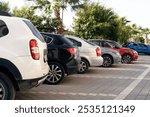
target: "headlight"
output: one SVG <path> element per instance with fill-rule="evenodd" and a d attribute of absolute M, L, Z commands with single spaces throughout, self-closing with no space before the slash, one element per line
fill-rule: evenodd
<path fill-rule="evenodd" d="M 133 52 L 134 54 L 138 54 L 134 49 Z"/>

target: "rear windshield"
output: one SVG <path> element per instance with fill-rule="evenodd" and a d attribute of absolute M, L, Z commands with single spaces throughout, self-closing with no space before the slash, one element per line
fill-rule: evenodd
<path fill-rule="evenodd" d="M 58 45 L 63 45 L 64 43 L 68 45 L 73 46 L 74 44 L 67 38 L 62 35 L 58 35 L 49 33 L 41 33 L 42 35 L 46 35 L 52 37 L 53 38 L 55 42 L 57 42 L 57 45 L 60 44 Z M 56 43 L 55 43 L 55 44 L 56 44 Z"/>
<path fill-rule="evenodd" d="M 66 42 L 66 43 L 70 45 L 74 45 L 72 41 L 71 41 L 67 38 L 63 36 L 60 37 Z"/>
<path fill-rule="evenodd" d="M 42 36 L 35 26 L 29 21 L 25 20 L 23 20 L 25 23 L 29 28 L 33 34 L 33 35 L 37 37 L 40 41 L 45 42 Z"/>
<path fill-rule="evenodd" d="M 93 46 L 95 46 L 97 45 L 87 40 L 83 39 L 84 41 Z"/>

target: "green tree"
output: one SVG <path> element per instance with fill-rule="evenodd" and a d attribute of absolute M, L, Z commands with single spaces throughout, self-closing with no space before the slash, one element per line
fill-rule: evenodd
<path fill-rule="evenodd" d="M 53 3 L 53 7 L 52 7 L 54 10 L 55 18 L 58 24 L 57 28 L 56 29 L 56 33 L 60 33 L 60 34 L 64 33 L 63 17 L 63 10 L 67 8 L 68 5 L 71 6 L 72 9 L 74 10 L 83 6 L 83 4 L 87 2 L 89 0 L 54 0 Z M 62 8 L 62 19 L 60 16 L 60 12 Z"/>
<path fill-rule="evenodd" d="M 60 33 L 60 34 L 64 32 L 64 27 L 62 19 L 60 16 L 60 12 L 62 8 L 62 12 L 68 5 L 72 6 L 73 9 L 75 9 L 82 6 L 84 1 L 85 2 L 88 0 L 53 0 L 53 2 L 51 2 L 48 0 L 28 0 L 30 1 L 34 1 L 36 5 L 33 7 L 36 9 L 40 9 L 46 13 L 47 17 L 45 15 L 44 17 L 48 19 L 50 19 L 51 15 L 51 14 L 53 11 L 55 16 L 54 19 L 51 20 L 55 22 L 51 22 L 53 23 L 51 24 L 55 26 L 55 29 L 56 33 Z"/>
<path fill-rule="evenodd" d="M 76 35 L 81 37 L 89 39 L 96 38 L 100 38 L 114 40 L 119 42 L 122 43 L 124 42 L 132 36 L 133 32 L 133 28 L 129 25 L 128 24 L 129 21 L 124 17 L 119 17 L 111 8 L 107 8 L 103 6 L 98 3 L 90 3 L 92 4 L 87 4 L 87 6 L 81 9 L 77 10 L 76 17 L 74 20 L 74 23 L 73 28 Z"/>
<path fill-rule="evenodd" d="M 148 28 L 144 28 L 140 26 L 138 26 L 135 24 L 133 24 L 132 26 L 133 32 L 134 30 L 132 37 L 134 40 L 139 42 L 148 43 L 148 36 L 150 33 L 150 29 Z"/>
<path fill-rule="evenodd" d="M 35 11 L 32 9 L 26 6 L 24 6 L 20 9 L 19 10 L 16 6 L 13 10 L 13 15 L 19 17 L 25 18 L 28 19 L 38 28 L 41 26 L 42 18 L 36 15 L 35 16 Z"/>
<path fill-rule="evenodd" d="M 34 7 L 30 7 L 24 6 L 20 9 L 17 8 L 17 7 L 13 9 L 13 15 L 15 16 L 22 17 L 28 19 L 36 26 L 39 31 L 52 32 L 53 32 L 55 27 L 57 27 L 54 25 L 58 25 L 57 24 L 54 19 L 53 19 L 47 15 L 49 12 L 48 10 L 43 13 L 44 14 L 36 15 L 35 11 L 36 13 L 36 9 Z M 42 7 L 41 9 L 43 10 Z"/>
<path fill-rule="evenodd" d="M 0 10 L 8 12 L 10 11 L 9 3 L 7 2 L 0 2 Z"/>
<path fill-rule="evenodd" d="M 76 35 L 81 36 L 85 38 L 106 38 L 111 39 L 113 37 L 114 40 L 117 36 L 116 33 L 114 33 L 116 29 L 114 28 L 118 25 L 116 21 L 114 20 L 118 17 L 117 16 L 112 10 L 113 9 L 107 9 L 103 6 L 102 6 L 97 3 L 88 4 L 88 5 L 82 9 L 80 9 L 77 11 L 76 18 L 74 20 L 74 24 L 73 28 L 76 34 Z"/>
<path fill-rule="evenodd" d="M 124 17 L 119 17 L 115 19 L 117 23 L 117 26 L 115 27 L 116 31 L 115 32 L 117 36 L 117 41 L 121 43 L 125 42 L 126 41 L 130 38 L 132 37 L 133 32 L 133 28 L 129 25 L 126 24 L 129 22 L 131 21 L 129 21 Z"/>

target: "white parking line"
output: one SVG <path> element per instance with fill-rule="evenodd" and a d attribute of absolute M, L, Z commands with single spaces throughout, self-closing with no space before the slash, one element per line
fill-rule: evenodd
<path fill-rule="evenodd" d="M 105 69 L 109 70 L 113 70 L 116 71 L 114 70 L 119 71 L 124 71 L 122 70 L 127 71 L 137 71 L 137 72 L 142 70 L 136 67 L 134 69 L 132 68 L 112 68 L 114 67 L 110 68 L 99 68 L 95 67 L 94 69 L 94 67 L 89 69 L 94 70 L 99 70 L 97 69 L 102 70 L 107 70 Z M 143 66 L 142 65 L 142 67 L 143 67 Z"/>
<path fill-rule="evenodd" d="M 138 79 L 134 77 L 130 77 L 122 76 L 124 77 L 120 76 L 121 77 L 117 76 L 102 76 L 98 75 L 92 76 L 93 75 L 88 76 L 86 75 L 80 76 L 76 75 L 73 75 L 68 77 L 69 78 L 79 78 L 79 79 L 83 78 L 87 78 L 92 79 L 90 78 L 101 79 L 118 79 L 129 80 L 133 80 Z M 146 78 L 148 79 L 144 79 L 146 80 L 150 80 L 150 79 Z"/>
<path fill-rule="evenodd" d="M 59 95 L 67 95 L 80 96 L 100 96 L 109 97 L 107 96 L 111 97 L 115 97 L 118 96 L 114 94 L 110 94 L 98 93 L 89 93 L 75 92 L 55 92 L 51 91 L 47 92 L 43 92 L 39 91 L 41 92 L 32 91 L 26 92 L 27 91 L 23 91 L 20 93 L 24 93 L 35 94 L 46 94 Z"/>
<path fill-rule="evenodd" d="M 146 75 L 150 72 L 150 66 L 148 66 L 148 67 L 142 74 L 138 76 L 136 80 L 135 80 L 126 88 L 113 100 L 122 100 L 126 98 L 129 94 L 141 81 L 142 80 L 143 80 Z"/>

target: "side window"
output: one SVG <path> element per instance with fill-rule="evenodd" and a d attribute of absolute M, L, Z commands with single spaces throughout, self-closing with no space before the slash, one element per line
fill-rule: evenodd
<path fill-rule="evenodd" d="M 105 42 L 103 43 L 103 47 L 107 47 L 111 48 L 111 45 L 109 43 Z"/>
<path fill-rule="evenodd" d="M 91 42 L 99 46 L 100 45 L 98 41 L 93 41 Z"/>
<path fill-rule="evenodd" d="M 8 34 L 9 32 L 9 31 L 4 21 L 0 20 L 0 37 L 2 37 Z"/>
<path fill-rule="evenodd" d="M 147 47 L 147 45 L 143 44 L 142 45 L 143 47 Z"/>
<path fill-rule="evenodd" d="M 133 46 L 138 46 L 138 45 L 134 43 Z"/>
<path fill-rule="evenodd" d="M 49 44 L 52 45 L 53 43 L 53 38 L 43 34 L 42 37 L 43 35 L 45 41 L 49 46 Z"/>

